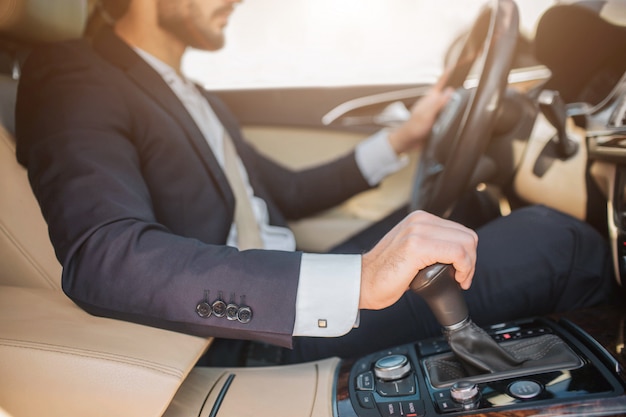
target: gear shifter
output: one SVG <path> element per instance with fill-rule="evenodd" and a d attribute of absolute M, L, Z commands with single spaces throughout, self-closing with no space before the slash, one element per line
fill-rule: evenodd
<path fill-rule="evenodd" d="M 447 330 L 461 327 L 469 318 L 468 309 L 459 286 L 454 277 L 455 270 L 451 265 L 441 264 L 435 264 L 421 270 L 416 276 L 410 284 L 410 288 L 424 299 L 440 324 Z"/>
<path fill-rule="evenodd" d="M 479 327 L 473 323 L 469 316 L 468 309 L 462 294 L 462 290 L 454 278 L 455 271 L 451 264 L 435 264 L 420 270 L 410 285 L 411 290 L 422 297 L 429 306 L 438 321 L 442 325 L 449 344 L 456 356 L 470 374 L 479 374 L 490 373 L 508 370 L 518 366 L 523 362 L 516 359 L 499 345 L 485 332 Z"/>

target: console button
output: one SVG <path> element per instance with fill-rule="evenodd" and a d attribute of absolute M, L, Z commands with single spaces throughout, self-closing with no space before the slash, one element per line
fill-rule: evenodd
<path fill-rule="evenodd" d="M 394 417 L 398 416 L 403 417 L 421 417 L 425 415 L 425 408 L 422 400 L 412 400 L 410 401 L 391 402 L 385 403 L 379 403 L 378 407 L 382 417 Z"/>
<path fill-rule="evenodd" d="M 516 398 L 525 400 L 534 398 L 541 394 L 543 390 L 542 386 L 538 383 L 534 381 L 528 380 L 521 380 L 512 383 L 509 385 L 508 390 L 509 394 Z"/>
<path fill-rule="evenodd" d="M 413 401 L 401 401 L 400 404 L 402 415 L 406 417 L 419 417 L 425 415 L 425 408 L 422 400 L 415 400 Z"/>
<path fill-rule="evenodd" d="M 374 377 L 372 372 L 368 371 L 360 374 L 357 377 L 357 381 L 356 385 L 358 390 L 366 391 L 370 391 L 374 390 Z"/>
<path fill-rule="evenodd" d="M 363 392 L 357 392 L 357 396 L 359 403 L 363 408 L 368 409 L 374 409 L 375 407 L 375 403 L 372 392 L 367 392 L 361 391 Z"/>
<path fill-rule="evenodd" d="M 364 372 L 369 370 L 370 369 L 371 361 L 366 358 L 360 360 L 355 364 L 354 369 L 358 372 Z"/>
<path fill-rule="evenodd" d="M 437 405 L 441 413 L 445 413 L 461 411 L 463 410 L 463 407 L 458 403 L 453 400 L 450 396 L 449 391 L 440 391 L 434 393 L 434 398 Z"/>
<path fill-rule="evenodd" d="M 454 401 L 450 398 L 438 398 L 436 401 L 440 411 L 443 413 L 455 412 L 462 411 L 463 407 L 459 404 Z"/>
<path fill-rule="evenodd" d="M 409 375 L 409 376 L 403 379 L 395 381 L 384 381 L 378 380 L 376 383 L 376 387 L 377 391 L 380 395 L 385 397 L 408 396 L 416 394 L 416 385 L 414 380 L 413 375 Z"/>
<path fill-rule="evenodd" d="M 391 417 L 400 416 L 400 403 L 398 402 L 391 402 L 387 403 L 380 403 L 378 404 L 379 410 L 382 416 L 383 417 Z"/>

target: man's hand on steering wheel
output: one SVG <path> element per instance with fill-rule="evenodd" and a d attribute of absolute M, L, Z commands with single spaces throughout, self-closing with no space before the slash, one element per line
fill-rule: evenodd
<path fill-rule="evenodd" d="M 412 106 L 410 118 L 389 134 L 388 140 L 397 155 L 419 148 L 427 139 L 436 120 L 439 113 L 449 100 L 454 90 L 450 87 L 446 87 L 447 73 L 444 73 L 432 88 Z"/>

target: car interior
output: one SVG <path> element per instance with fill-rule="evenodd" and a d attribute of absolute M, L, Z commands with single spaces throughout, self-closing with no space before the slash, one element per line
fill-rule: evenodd
<path fill-rule="evenodd" d="M 625 295 L 618 293 L 616 305 L 557 317 L 535 317 L 508 323 L 495 323 L 483 330 L 499 345 L 548 353 L 512 371 L 475 374 L 462 369 L 443 336 L 349 360 L 334 358 L 294 365 L 234 366 L 215 357 L 209 366 L 198 362 L 216 345 L 213 340 L 88 314 L 66 297 L 61 288 L 61 270 L 25 169 L 15 158 L 14 109 L 21 65 L 32 48 L 43 43 L 84 36 L 96 3 L 88 0 L 4 0 L 0 6 L 0 378 L 0 417 L 47 416 L 270 416 L 362 417 L 461 415 L 597 415 L 626 415 Z M 500 81 L 483 89 L 502 89 L 502 108 L 493 119 L 465 120 L 462 131 L 485 133 L 462 136 L 460 145 L 453 133 L 433 137 L 407 168 L 385 180 L 382 186 L 321 215 L 292 224 L 300 249 L 321 252 L 384 217 L 410 206 L 446 215 L 462 191 L 474 187 L 497 203 L 502 214 L 524 204 L 544 203 L 598 226 L 611 242 L 617 283 L 621 286 L 626 267 L 626 18 L 618 22 L 610 18 L 626 15 L 626 9 L 611 9 L 602 16 L 593 8 L 569 4 L 552 6 L 540 19 L 533 51 L 518 47 L 518 32 L 505 32 L 487 78 Z M 281 90 L 225 91 L 219 93 L 240 119 L 246 137 L 263 151 L 296 168 L 316 163 L 350 148 L 370 132 L 393 124 L 404 116 L 397 105 L 410 103 L 427 91 L 425 85 L 348 87 L 334 91 Z M 450 49 L 449 61 L 459 63 L 479 48 L 493 25 L 502 24 L 500 12 L 516 22 L 514 2 L 491 1 L 471 31 Z M 469 92 L 480 83 L 467 66 L 456 65 L 454 87 Z M 446 281 L 446 267 L 428 271 L 427 286 Z M 445 156 L 445 177 L 431 174 L 447 148 L 456 149 Z M 480 107 L 483 102 L 480 92 L 459 97 Z M 436 296 L 455 293 L 445 283 Z M 301 94 L 307 94 L 306 106 L 301 105 Z"/>

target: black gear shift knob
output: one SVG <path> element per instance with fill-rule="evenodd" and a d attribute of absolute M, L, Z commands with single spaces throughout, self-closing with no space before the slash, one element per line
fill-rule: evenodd
<path fill-rule="evenodd" d="M 438 322 L 447 329 L 453 329 L 466 322 L 469 318 L 468 307 L 462 295 L 462 290 L 454 278 L 455 270 L 452 265 L 437 263 L 420 270 L 411 283 L 409 288 L 424 299 L 434 314 Z"/>

